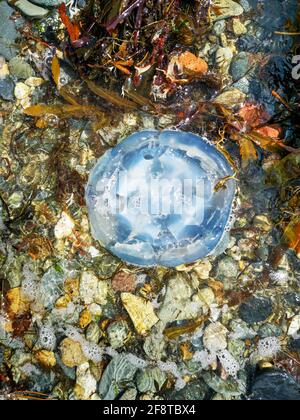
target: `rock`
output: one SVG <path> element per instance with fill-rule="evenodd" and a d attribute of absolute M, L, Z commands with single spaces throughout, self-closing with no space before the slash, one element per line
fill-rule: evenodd
<path fill-rule="evenodd" d="M 10 19 L 11 15 L 15 10 L 8 5 L 6 1 L 0 1 L 0 32 L 1 36 L 0 49 L 0 55 L 5 57 L 8 61 L 17 54 L 17 49 L 15 44 L 17 37 L 21 35 L 17 32 L 16 25 L 14 20 Z"/>
<path fill-rule="evenodd" d="M 248 324 L 246 322 L 239 320 L 233 320 L 230 324 L 230 328 L 232 332 L 230 334 L 230 339 L 242 339 L 240 340 L 252 339 L 256 337 L 256 333 L 253 329 L 249 328 Z"/>
<path fill-rule="evenodd" d="M 217 322 L 218 323 L 213 323 L 208 326 L 205 330 L 203 340 L 203 342 L 206 348 L 210 351 L 215 353 L 216 352 L 221 350 L 225 350 L 227 347 L 227 338 L 228 330 L 221 323 Z"/>
<path fill-rule="evenodd" d="M 209 279 L 210 275 L 210 273 L 212 270 L 212 266 L 211 262 L 207 259 L 203 259 L 205 260 L 198 262 L 194 268 L 194 270 L 197 274 L 200 280 L 205 280 Z"/>
<path fill-rule="evenodd" d="M 102 334 L 98 325 L 96 322 L 92 322 L 88 327 L 86 331 L 86 339 L 91 342 L 97 344 L 98 344 Z"/>
<path fill-rule="evenodd" d="M 9 76 L 2 79 L 0 79 L 0 97 L 5 100 L 10 101 L 14 99 L 14 93 L 15 85 L 11 77 Z"/>
<path fill-rule="evenodd" d="M 300 293 L 292 292 L 290 292 L 286 294 L 285 297 L 286 302 L 293 307 L 300 307 Z"/>
<path fill-rule="evenodd" d="M 299 337 L 295 337 L 299 334 L 300 330 L 300 314 L 293 317 L 288 330 L 288 335 L 294 338 L 298 338 Z"/>
<path fill-rule="evenodd" d="M 188 400 L 199 401 L 206 400 L 206 398 L 210 393 L 209 389 L 205 383 L 202 379 L 198 379 L 197 381 L 194 381 L 187 384 L 182 390 L 178 391 L 174 391 L 170 392 L 170 396 L 171 397 L 167 398 L 173 401 L 175 400 L 180 401 L 190 401 Z"/>
<path fill-rule="evenodd" d="M 167 376 L 165 372 L 161 371 L 158 367 L 153 367 L 155 368 L 147 368 L 143 371 L 139 371 L 136 376 L 136 384 L 139 391 L 140 392 L 144 393 L 148 392 L 152 392 L 154 393 L 159 391 L 167 380 Z"/>
<path fill-rule="evenodd" d="M 254 219 L 253 223 L 255 227 L 259 228 L 261 230 L 266 233 L 270 232 L 272 230 L 273 226 L 272 222 L 268 216 L 266 215 L 257 215 Z"/>
<path fill-rule="evenodd" d="M 29 87 L 23 83 L 17 83 L 15 87 L 14 92 L 15 97 L 19 100 L 23 100 L 29 97 L 31 91 Z"/>
<path fill-rule="evenodd" d="M 81 312 L 79 320 L 79 325 L 81 329 L 85 329 L 92 321 L 92 316 L 89 310 L 89 309 L 86 308 Z"/>
<path fill-rule="evenodd" d="M 63 295 L 64 274 L 60 267 L 54 266 L 49 269 L 42 278 L 40 286 L 41 291 L 40 294 L 40 298 L 41 304 L 45 306 L 48 309 L 52 308 L 61 295 Z"/>
<path fill-rule="evenodd" d="M 233 84 L 233 88 L 235 88 L 239 90 L 245 94 L 246 96 L 249 93 L 250 89 L 250 84 L 249 80 L 245 77 L 243 77 L 243 78 L 239 80 Z"/>
<path fill-rule="evenodd" d="M 99 393 L 103 398 L 105 400 L 115 400 L 121 390 L 126 388 L 127 384 L 128 383 L 133 380 L 138 367 L 133 366 L 128 360 L 126 356 L 121 354 L 114 357 L 109 364 L 105 370 L 100 382 L 99 387 Z"/>
<path fill-rule="evenodd" d="M 223 380 L 213 372 L 209 372 L 204 374 L 202 377 L 204 381 L 207 385 L 209 387 L 215 392 L 224 396 L 225 397 L 238 397 L 242 395 L 245 390 L 241 383 L 233 379 L 228 378 L 227 380 Z"/>
<path fill-rule="evenodd" d="M 208 70 L 208 66 L 206 62 L 201 58 L 196 56 L 190 52 L 186 52 L 178 56 L 177 60 L 178 64 L 182 67 L 183 73 L 188 75 L 191 76 L 200 76 L 206 74 Z"/>
<path fill-rule="evenodd" d="M 54 232 L 56 239 L 61 239 L 66 238 L 72 235 L 75 225 L 75 224 L 72 218 L 65 212 L 63 212 L 60 219 L 59 220 L 55 227 Z"/>
<path fill-rule="evenodd" d="M 41 86 L 44 82 L 45 84 L 45 80 L 41 78 L 37 77 L 29 77 L 25 82 L 26 85 L 30 87 L 35 88 Z"/>
<path fill-rule="evenodd" d="M 134 325 L 137 332 L 142 335 L 146 334 L 159 320 L 157 316 L 155 315 L 153 307 L 151 303 L 142 298 L 129 293 L 122 293 L 121 296 L 122 302 L 130 317 Z"/>
<path fill-rule="evenodd" d="M 68 338 L 65 338 L 60 345 L 61 358 L 64 365 L 70 368 L 71 368 L 82 365 L 82 364 L 87 362 L 87 359 L 83 353 L 81 346 L 79 342 L 76 342 Z"/>
<path fill-rule="evenodd" d="M 222 281 L 229 278 L 232 279 L 236 279 L 239 273 L 239 270 L 237 262 L 232 258 L 230 257 L 224 257 L 219 263 L 217 269 L 217 278 Z"/>
<path fill-rule="evenodd" d="M 247 29 L 245 25 L 237 18 L 235 18 L 234 20 L 233 18 L 232 27 L 233 31 L 236 36 L 240 36 L 245 34 L 247 33 Z"/>
<path fill-rule="evenodd" d="M 251 325 L 267 320 L 273 311 L 273 307 L 272 302 L 269 298 L 261 297 L 252 297 L 245 302 L 240 305 L 239 312 L 240 318 L 244 321 Z"/>
<path fill-rule="evenodd" d="M 34 0 L 34 3 L 40 5 L 40 6 L 49 7 L 54 7 L 59 5 L 63 3 L 65 1 L 63 0 Z"/>
<path fill-rule="evenodd" d="M 274 337 L 279 337 L 281 336 L 283 332 L 281 328 L 274 324 L 268 323 L 264 325 L 262 325 L 259 329 L 258 334 L 261 338 Z"/>
<path fill-rule="evenodd" d="M 202 289 L 198 292 L 198 296 L 201 302 L 202 302 L 207 306 L 209 307 L 214 303 L 215 299 L 215 295 L 212 289 L 208 287 L 203 289 Z"/>
<path fill-rule="evenodd" d="M 250 70 L 252 66 L 253 68 L 253 63 L 251 63 L 251 56 L 249 53 L 245 52 L 240 52 L 240 53 L 233 57 L 230 68 L 230 74 L 232 77 L 234 82 L 236 82 L 243 78 Z"/>
<path fill-rule="evenodd" d="M 2 56 L 0 56 L 0 80 L 6 78 L 8 75 L 9 77 L 9 71 L 8 64 L 6 62 L 4 57 Z"/>
<path fill-rule="evenodd" d="M 12 58 L 9 62 L 9 70 L 12 76 L 16 77 L 18 79 L 23 79 L 25 80 L 34 76 L 34 71 L 30 65 L 22 58 L 17 56 L 17 57 Z"/>
<path fill-rule="evenodd" d="M 211 15 L 211 17 L 213 21 L 217 21 L 230 18 L 232 17 L 236 17 L 241 15 L 244 13 L 244 9 L 237 3 L 231 0 L 214 0 L 214 5 L 215 9 L 216 7 L 217 13 L 212 10 Z"/>
<path fill-rule="evenodd" d="M 8 313 L 11 318 L 13 318 L 16 316 L 24 314 L 29 310 L 29 302 L 25 299 L 23 295 L 20 287 L 16 287 L 18 288 L 13 288 L 9 290 L 6 294 L 6 308 Z"/>
<path fill-rule="evenodd" d="M 128 388 L 119 399 L 121 401 L 132 401 L 136 400 L 138 392 L 136 389 L 137 388 Z"/>
<path fill-rule="evenodd" d="M 147 356 L 152 360 L 162 360 L 166 355 L 165 349 L 166 347 L 166 342 L 163 335 L 164 325 L 160 321 L 152 330 L 151 334 L 147 337 L 145 339 L 143 348 Z"/>
<path fill-rule="evenodd" d="M 216 63 L 217 67 L 223 75 L 228 74 L 229 69 L 233 58 L 233 53 L 231 49 L 232 48 L 227 47 L 223 48 L 224 47 L 220 47 L 217 49 L 216 56 Z"/>
<path fill-rule="evenodd" d="M 108 329 L 107 330 L 107 334 L 110 345 L 112 348 L 117 349 L 123 347 L 130 336 L 130 331 L 126 321 L 116 321 L 109 325 Z"/>
<path fill-rule="evenodd" d="M 48 14 L 48 10 L 38 6 L 31 3 L 27 0 L 18 0 L 14 3 L 17 8 L 19 8 L 26 16 L 34 18 L 42 18 L 44 17 Z"/>
<path fill-rule="evenodd" d="M 76 377 L 75 394 L 78 400 L 89 400 L 92 396 L 92 395 L 96 393 L 97 387 L 97 382 L 93 375 L 92 374 L 89 365 L 89 363 L 85 363 L 81 365 L 80 365 L 77 370 Z"/>
<path fill-rule="evenodd" d="M 165 323 L 171 322 L 177 320 L 182 320 L 194 318 L 198 314 L 189 307 L 191 301 L 191 297 L 193 294 L 193 290 L 191 286 L 184 276 L 179 274 L 170 278 L 168 281 L 166 293 L 164 297 L 163 303 L 158 313 L 158 317 Z"/>
<path fill-rule="evenodd" d="M 255 379 L 252 383 L 250 390 L 250 398 L 253 400 L 282 401 L 300 401 L 300 385 L 296 383 L 292 376 L 291 376 L 286 372 L 282 370 L 272 369 L 264 369 L 256 375 Z"/>
<path fill-rule="evenodd" d="M 118 272 L 114 277 L 112 281 L 112 287 L 115 291 L 120 292 L 132 292 L 135 290 L 136 282 L 136 277 L 134 274 L 123 272 Z"/>
<path fill-rule="evenodd" d="M 220 36 L 225 32 L 226 26 L 226 21 L 224 20 L 220 20 L 216 22 L 215 21 L 213 28 L 213 32 L 216 36 Z"/>
<path fill-rule="evenodd" d="M 43 366 L 47 368 L 53 368 L 56 364 L 56 359 L 54 353 L 50 351 L 46 350 L 39 350 L 35 355 L 36 358 L 39 363 Z"/>
<path fill-rule="evenodd" d="M 91 272 L 83 272 L 80 283 L 80 296 L 84 303 L 88 305 L 88 304 L 97 303 L 100 305 L 105 305 L 107 302 L 108 288 L 108 284 L 105 280 L 100 280 Z"/>
<path fill-rule="evenodd" d="M 246 99 L 246 95 L 242 92 L 239 90 L 235 88 L 224 92 L 215 98 L 214 102 L 225 106 L 229 108 L 234 108 L 238 106 L 240 106 L 244 103 Z"/>

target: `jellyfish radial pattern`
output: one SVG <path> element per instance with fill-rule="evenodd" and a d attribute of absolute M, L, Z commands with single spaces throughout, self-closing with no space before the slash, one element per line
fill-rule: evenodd
<path fill-rule="evenodd" d="M 158 266 L 174 267 L 196 261 L 209 255 L 216 249 L 222 239 L 230 221 L 236 189 L 236 182 L 230 178 L 221 189 L 216 188 L 220 180 L 233 175 L 233 169 L 223 154 L 205 138 L 186 132 L 168 130 L 164 131 L 140 131 L 130 136 L 105 154 L 97 163 L 91 173 L 86 192 L 86 197 L 93 237 L 112 253 L 127 263 L 139 266 Z"/>

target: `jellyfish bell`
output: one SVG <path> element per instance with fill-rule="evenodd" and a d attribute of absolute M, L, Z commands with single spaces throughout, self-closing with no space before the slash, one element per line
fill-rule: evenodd
<path fill-rule="evenodd" d="M 230 178 L 234 173 L 231 166 L 223 154 L 205 138 L 191 133 L 171 130 L 164 131 L 140 131 L 128 137 L 100 158 L 90 175 L 86 191 L 86 198 L 93 237 L 112 253 L 127 263 L 139 266 L 159 266 L 174 267 L 193 262 L 217 252 L 222 248 L 231 217 L 236 190 L 236 181 Z M 228 176 L 228 180 L 223 188 L 216 188 L 217 184 Z"/>

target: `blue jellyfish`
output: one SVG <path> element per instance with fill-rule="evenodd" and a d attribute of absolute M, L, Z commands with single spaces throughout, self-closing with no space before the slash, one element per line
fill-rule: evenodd
<path fill-rule="evenodd" d="M 131 135 L 101 157 L 91 173 L 86 191 L 86 198 L 93 237 L 113 254 L 128 263 L 139 266 L 158 266 L 173 267 L 193 262 L 212 254 L 220 245 L 228 228 L 236 191 L 236 181 L 230 178 L 234 173 L 226 158 L 207 139 L 191 133 L 172 130 L 164 131 L 141 131 Z M 225 177 L 229 178 L 222 188 L 215 188 Z"/>

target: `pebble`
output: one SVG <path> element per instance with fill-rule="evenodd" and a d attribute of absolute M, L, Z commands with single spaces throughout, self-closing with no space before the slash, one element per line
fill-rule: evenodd
<path fill-rule="evenodd" d="M 120 292 L 132 292 L 135 290 L 136 282 L 136 277 L 134 274 L 128 273 L 122 271 L 122 272 L 117 273 L 113 278 L 112 283 L 112 287 L 115 291 Z"/>
<path fill-rule="evenodd" d="M 248 74 L 248 73 L 253 66 L 253 64 L 251 61 L 251 54 L 250 54 L 246 52 L 241 52 L 235 56 L 232 61 L 230 68 L 230 73 L 232 77 L 234 82 L 235 82 L 241 79 Z"/>
<path fill-rule="evenodd" d="M 237 18 L 234 18 L 232 24 L 233 31 L 236 36 L 240 36 L 247 33 L 247 29 L 245 25 Z"/>
<path fill-rule="evenodd" d="M 238 89 L 234 88 L 224 92 L 215 98 L 214 102 L 225 106 L 229 108 L 234 108 L 238 106 L 240 106 L 244 103 L 246 99 L 246 95 Z"/>
<path fill-rule="evenodd" d="M 107 330 L 107 336 L 111 347 L 114 349 L 122 348 L 125 344 L 127 340 L 130 335 L 130 331 L 128 325 L 125 321 L 116 321 L 109 325 L 109 326 Z"/>
<path fill-rule="evenodd" d="M 59 5 L 63 3 L 65 1 L 63 0 L 34 0 L 34 4 L 35 3 L 41 6 L 48 7 L 54 7 Z"/>
<path fill-rule="evenodd" d="M 223 48 L 224 47 L 219 47 L 216 53 L 216 63 L 217 67 L 223 75 L 228 74 L 231 62 L 233 58 L 233 53 L 231 49 L 232 48 L 227 47 Z"/>
<path fill-rule="evenodd" d="M 10 101 L 11 101 L 14 99 L 14 95 L 15 85 L 11 77 L 9 75 L 8 77 L 2 78 L 0 78 L 0 97 L 5 100 Z"/>
<path fill-rule="evenodd" d="M 238 276 L 239 272 L 239 268 L 237 262 L 231 257 L 225 257 L 218 263 L 217 272 L 217 279 L 223 281 L 228 278 L 234 279 Z"/>
<path fill-rule="evenodd" d="M 216 352 L 221 350 L 225 350 L 227 347 L 227 338 L 228 330 L 221 323 L 217 322 L 218 323 L 213 323 L 208 326 L 205 330 L 203 338 L 203 341 L 206 348 L 210 351 L 215 353 Z"/>
<path fill-rule="evenodd" d="M 45 80 L 41 78 L 37 77 L 29 77 L 25 82 L 26 85 L 30 87 L 35 88 L 41 86 L 44 82 L 45 84 Z"/>
<path fill-rule="evenodd" d="M 22 100 L 28 98 L 31 92 L 31 90 L 28 86 L 21 82 L 20 82 L 15 85 L 14 93 L 15 97 L 19 100 Z"/>
<path fill-rule="evenodd" d="M 213 304 L 215 300 L 215 296 L 213 291 L 211 288 L 207 287 L 207 288 L 202 289 L 198 292 L 198 296 L 200 300 L 201 301 L 206 305 L 209 307 Z"/>
<path fill-rule="evenodd" d="M 11 15 L 15 10 L 8 5 L 6 1 L 0 1 L 0 32 L 1 36 L 0 49 L 0 55 L 5 57 L 8 61 L 9 60 L 16 55 L 17 49 L 15 45 L 15 42 L 19 34 L 17 30 L 16 25 L 14 20 L 10 19 Z"/>
<path fill-rule="evenodd" d="M 294 316 L 291 323 L 289 327 L 288 334 L 288 335 L 293 337 L 294 338 L 298 338 L 297 336 L 300 332 L 300 315 L 295 315 L 297 316 Z"/>
<path fill-rule="evenodd" d="M 107 281 L 100 280 L 91 272 L 84 272 L 81 277 L 80 286 L 80 296 L 83 302 L 88 305 L 94 303 L 101 305 L 105 305 L 107 302 L 108 289 L 108 285 Z"/>
<path fill-rule="evenodd" d="M 72 218 L 65 212 L 63 212 L 60 219 L 59 220 L 55 227 L 54 232 L 56 239 L 61 239 L 66 238 L 72 235 L 75 225 L 75 224 Z"/>
<path fill-rule="evenodd" d="M 267 320 L 273 312 L 273 307 L 272 302 L 269 298 L 261 297 L 252 297 L 245 302 L 240 305 L 239 312 L 240 318 L 244 321 L 251 325 Z"/>
<path fill-rule="evenodd" d="M 255 227 L 259 228 L 261 230 L 266 233 L 268 233 L 272 230 L 273 226 L 272 222 L 268 216 L 266 215 L 258 215 L 256 216 L 255 217 L 253 223 Z"/>
<path fill-rule="evenodd" d="M 300 385 L 295 381 L 293 377 L 286 372 L 282 370 L 272 369 L 264 369 L 256 375 L 250 389 L 250 396 L 252 400 L 284 401 L 300 401 Z"/>
<path fill-rule="evenodd" d="M 78 400 L 89 400 L 92 396 L 92 395 L 96 393 L 97 389 L 97 382 L 93 375 L 92 374 L 90 368 L 89 363 L 84 363 L 77 368 L 76 377 L 75 394 Z"/>
<path fill-rule="evenodd" d="M 219 11 L 216 13 L 212 10 L 211 17 L 213 21 L 217 21 L 234 17 L 242 15 L 244 13 L 244 9 L 238 3 L 231 0 L 215 0 L 214 2 L 214 6 Z"/>
<path fill-rule="evenodd" d="M 148 301 L 138 296 L 128 293 L 122 293 L 121 296 L 122 302 L 130 317 L 134 325 L 136 330 L 139 334 L 144 335 L 159 321 L 158 317 L 154 314 L 154 309 L 150 301 Z"/>
<path fill-rule="evenodd" d="M 65 338 L 60 345 L 61 358 L 63 363 L 68 367 L 71 368 L 82 365 L 84 362 L 85 364 L 87 360 L 83 353 L 80 343 L 74 341 L 68 338 Z"/>
<path fill-rule="evenodd" d="M 18 0 L 15 2 L 15 6 L 19 8 L 23 13 L 29 17 L 36 18 L 41 18 L 45 17 L 48 13 L 48 10 L 31 3 L 27 0 Z"/>
<path fill-rule="evenodd" d="M 29 78 L 34 76 L 34 71 L 32 67 L 22 58 L 17 56 L 17 57 L 12 58 L 9 62 L 8 67 L 9 65 L 9 70 L 12 76 L 16 77 L 18 79 L 23 79 L 25 80 Z"/>
<path fill-rule="evenodd" d="M 216 22 L 215 21 L 213 28 L 213 32 L 216 36 L 220 36 L 225 32 L 226 26 L 226 21 L 224 20 L 220 20 Z"/>
<path fill-rule="evenodd" d="M 43 366 L 47 368 L 53 368 L 56 364 L 56 359 L 54 353 L 51 351 L 43 350 L 39 350 L 35 355 L 35 357 L 39 363 Z"/>
<path fill-rule="evenodd" d="M 213 267 L 212 266 L 211 262 L 207 259 L 204 259 L 204 260 L 196 264 L 195 268 L 194 266 L 194 271 L 196 272 L 199 279 L 201 280 L 205 280 L 209 279 L 210 275 L 210 271 L 211 272 Z"/>

